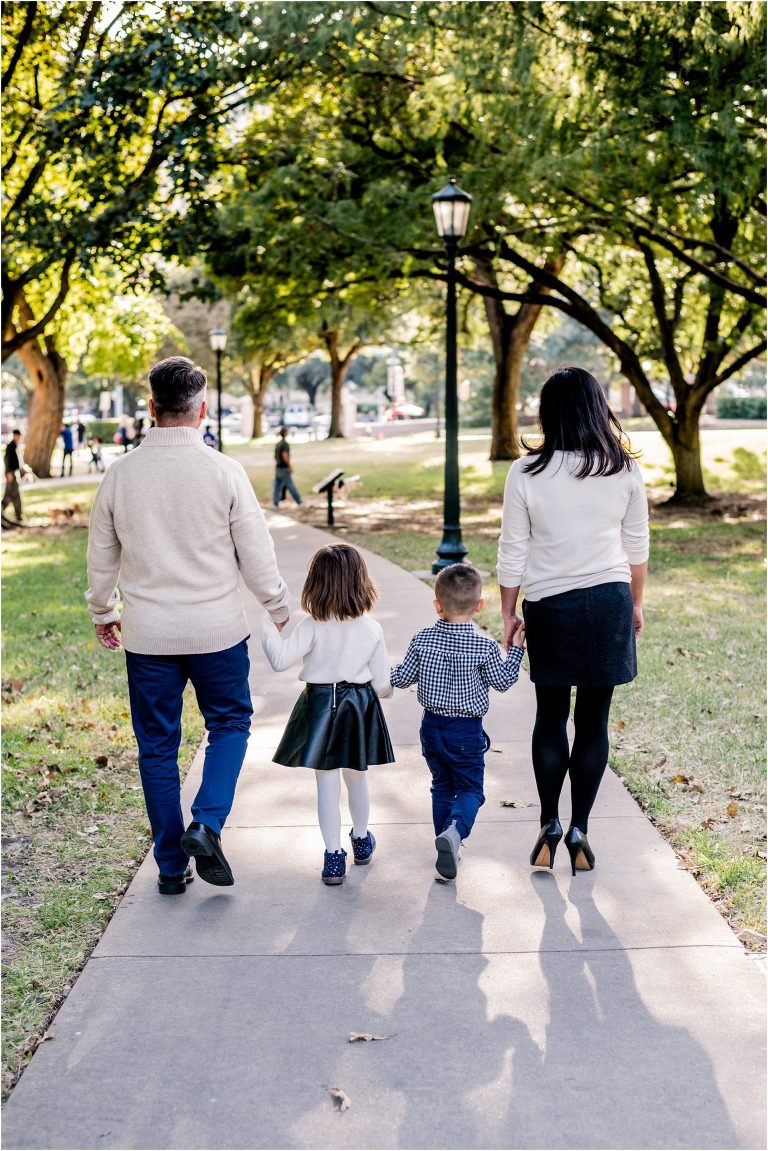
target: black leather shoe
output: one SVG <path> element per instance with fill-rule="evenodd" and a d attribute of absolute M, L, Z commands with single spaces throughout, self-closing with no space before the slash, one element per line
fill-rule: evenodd
<path fill-rule="evenodd" d="M 576 875 L 577 870 L 586 871 L 593 870 L 595 865 L 595 856 L 591 849 L 586 836 L 579 828 L 572 826 L 566 835 L 565 842 L 570 856 L 572 868 L 572 876 Z"/>
<path fill-rule="evenodd" d="M 219 886 L 228 886 L 234 883 L 233 875 L 222 849 L 220 837 L 203 823 L 192 821 L 181 838 L 180 845 L 187 854 L 195 858 L 198 876 L 207 883 Z"/>
<path fill-rule="evenodd" d="M 187 884 L 193 881 L 194 877 L 191 867 L 187 867 L 186 871 L 182 875 L 171 876 L 160 873 L 158 877 L 158 886 L 160 894 L 179 894 L 186 891 Z"/>
<path fill-rule="evenodd" d="M 538 837 L 530 856 L 530 865 L 553 868 L 556 849 L 563 835 L 562 828 L 558 819 L 554 818 L 542 826 Z"/>

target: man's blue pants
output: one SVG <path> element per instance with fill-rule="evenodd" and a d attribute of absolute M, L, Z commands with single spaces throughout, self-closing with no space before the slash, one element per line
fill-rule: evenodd
<path fill-rule="evenodd" d="M 435 833 L 439 834 L 455 819 L 461 839 L 467 838 L 472 830 L 478 811 L 485 801 L 483 790 L 484 770 L 484 755 L 491 743 L 483 729 L 481 717 L 446 716 L 425 710 L 420 731 L 422 752 L 432 775 L 431 795 Z"/>
<path fill-rule="evenodd" d="M 201 784 L 192 805 L 192 817 L 219 834 L 232 807 L 237 780 L 245 755 L 252 713 L 247 640 L 219 652 L 189 655 L 146 655 L 125 651 L 132 721 L 139 752 L 139 769 L 154 842 L 154 856 L 162 875 L 183 874 L 189 860 L 179 843 L 185 827 L 181 808 L 178 754 L 180 744 L 183 694 L 187 682 L 191 680 L 208 734 Z"/>

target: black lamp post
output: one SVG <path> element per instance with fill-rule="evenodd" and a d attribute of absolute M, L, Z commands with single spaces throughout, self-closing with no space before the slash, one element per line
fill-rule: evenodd
<path fill-rule="evenodd" d="M 458 187 L 454 177 L 448 185 L 431 197 L 438 233 L 445 243 L 447 262 L 446 333 L 446 375 L 444 416 L 445 438 L 444 519 L 442 540 L 437 550 L 438 559 L 432 565 L 432 574 L 437 574 L 445 567 L 464 560 L 468 550 L 461 541 L 458 442 L 457 346 L 456 293 L 455 264 L 459 242 L 466 232 L 472 197 Z"/>
<path fill-rule="evenodd" d="M 216 356 L 216 378 L 217 400 L 217 428 L 218 450 L 223 452 L 222 427 L 222 393 L 221 360 L 226 346 L 227 334 L 224 329 L 214 329 L 209 332 L 210 345 Z"/>

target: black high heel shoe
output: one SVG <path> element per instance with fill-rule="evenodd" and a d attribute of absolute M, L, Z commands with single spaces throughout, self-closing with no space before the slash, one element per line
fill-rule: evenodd
<path fill-rule="evenodd" d="M 563 835 L 562 828 L 558 819 L 553 819 L 542 826 L 533 850 L 530 856 L 530 866 L 539 866 L 553 868 L 556 849 Z"/>
<path fill-rule="evenodd" d="M 572 826 L 566 834 L 565 843 L 571 859 L 572 875 L 576 875 L 577 870 L 590 871 L 594 869 L 595 857 L 590 847 L 586 836 L 579 828 Z"/>

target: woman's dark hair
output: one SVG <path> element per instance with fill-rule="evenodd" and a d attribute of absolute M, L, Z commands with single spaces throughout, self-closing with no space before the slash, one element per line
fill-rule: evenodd
<path fill-rule="evenodd" d="M 378 591 L 369 574 L 363 557 L 353 546 L 345 544 L 335 544 L 322 547 L 312 558 L 301 596 L 301 607 L 315 619 L 321 621 L 333 619 L 343 620 L 357 618 L 372 608 L 378 596 Z"/>
<path fill-rule="evenodd" d="M 603 391 L 595 377 L 585 370 L 577 367 L 565 367 L 552 374 L 543 385 L 540 396 L 539 424 L 543 438 L 542 444 L 533 448 L 523 440 L 532 457 L 521 466 L 534 475 L 547 467 L 556 451 L 575 452 L 582 456 L 575 478 L 613 475 L 631 467 L 633 456 L 619 422 L 610 409 Z"/>

